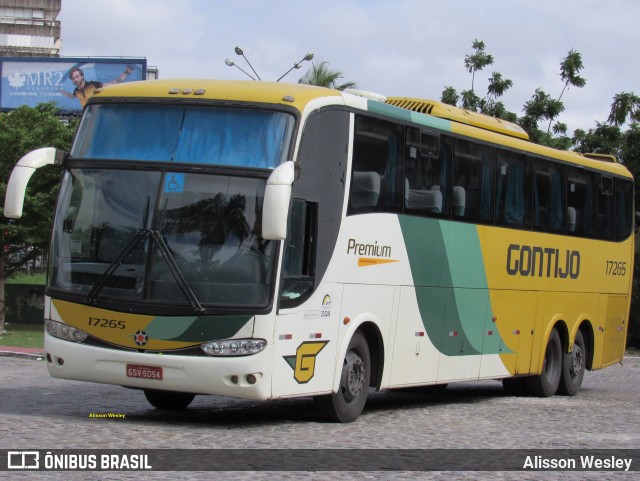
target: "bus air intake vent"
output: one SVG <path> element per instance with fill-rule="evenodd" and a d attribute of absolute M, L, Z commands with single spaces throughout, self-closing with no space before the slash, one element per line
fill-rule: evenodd
<path fill-rule="evenodd" d="M 408 110 L 476 127 L 525 140 L 529 140 L 529 136 L 521 127 L 514 123 L 475 112 L 448 105 L 438 101 L 412 98 L 398 97 L 388 97 L 386 101 L 387 104 Z"/>

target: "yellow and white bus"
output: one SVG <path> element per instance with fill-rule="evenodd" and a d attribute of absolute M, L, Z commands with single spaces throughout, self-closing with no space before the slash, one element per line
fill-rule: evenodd
<path fill-rule="evenodd" d="M 623 359 L 633 273 L 633 182 L 629 171 L 614 159 L 554 150 L 528 142 L 526 133 L 516 125 L 431 101 L 385 97 L 361 91 L 343 92 L 295 84 L 197 80 L 166 80 L 118 85 L 95 91 L 85 109 L 72 149 L 67 155 L 45 148 L 26 155 L 13 171 L 6 196 L 5 216 L 20 217 L 28 178 L 41 165 L 58 162 L 64 171 L 54 220 L 45 307 L 45 346 L 48 370 L 53 377 L 120 385 L 143 390 L 150 404 L 161 409 L 184 409 L 198 393 L 261 399 L 313 396 L 323 417 L 350 423 L 362 413 L 370 387 L 381 390 L 482 379 L 502 379 L 507 390 L 532 395 L 577 394 L 586 369 L 600 369 Z"/>

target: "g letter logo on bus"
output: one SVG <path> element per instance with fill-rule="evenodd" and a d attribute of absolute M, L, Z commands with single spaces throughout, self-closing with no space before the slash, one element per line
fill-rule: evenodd
<path fill-rule="evenodd" d="M 294 379 L 300 384 L 304 384 L 310 381 L 314 377 L 316 358 L 320 352 L 330 341 L 307 341 L 300 344 L 296 351 L 296 355 L 288 356 L 283 356 L 286 361 L 294 371 Z"/>

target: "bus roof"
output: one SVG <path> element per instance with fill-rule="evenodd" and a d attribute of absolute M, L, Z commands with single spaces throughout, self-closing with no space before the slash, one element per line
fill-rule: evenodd
<path fill-rule="evenodd" d="M 324 97 L 341 97 L 341 92 L 321 87 L 299 84 L 262 81 L 238 81 L 195 79 L 167 79 L 117 84 L 94 91 L 94 96 L 114 98 L 182 98 L 186 100 L 190 99 L 242 101 L 285 105 L 292 106 L 302 112 L 307 104 L 312 100 Z"/>

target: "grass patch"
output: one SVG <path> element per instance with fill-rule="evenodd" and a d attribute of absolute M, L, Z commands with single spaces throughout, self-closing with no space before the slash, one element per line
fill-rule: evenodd
<path fill-rule="evenodd" d="M 4 281 L 8 284 L 29 284 L 46 285 L 46 273 L 29 275 L 22 273 L 16 273 Z"/>
<path fill-rule="evenodd" d="M 0 346 L 9 346 L 35 348 L 43 348 L 44 336 L 44 328 L 43 324 L 27 324 L 5 323 L 5 329 L 7 333 L 0 336 Z"/>

